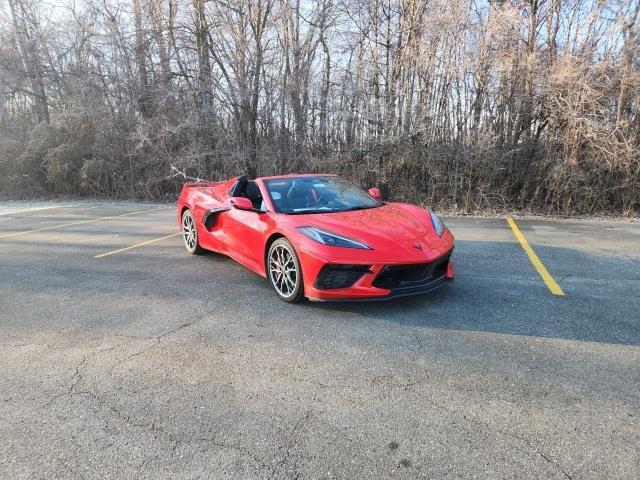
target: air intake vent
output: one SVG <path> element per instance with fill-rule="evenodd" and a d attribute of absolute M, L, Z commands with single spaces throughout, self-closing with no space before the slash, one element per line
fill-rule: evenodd
<path fill-rule="evenodd" d="M 348 265 L 340 264 L 332 265 L 330 264 L 323 267 L 314 284 L 315 288 L 323 290 L 345 288 L 352 286 L 356 282 L 366 273 L 370 272 L 370 265 Z"/>
<path fill-rule="evenodd" d="M 451 252 L 430 263 L 426 263 L 403 265 L 395 265 L 385 267 L 371 285 L 376 287 L 394 290 L 428 283 L 439 278 L 444 276 Z"/>

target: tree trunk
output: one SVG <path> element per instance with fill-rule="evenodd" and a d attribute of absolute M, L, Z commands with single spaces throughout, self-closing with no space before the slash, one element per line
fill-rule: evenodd
<path fill-rule="evenodd" d="M 146 59 L 147 55 L 147 49 L 143 27 L 143 15 L 140 0 L 133 0 L 135 36 L 135 57 L 138 73 L 139 92 L 138 101 L 138 109 L 142 116 L 146 118 L 150 117 L 152 113 L 150 104 L 151 100 L 149 92 L 149 85 Z"/>
<path fill-rule="evenodd" d="M 32 32 L 29 32 L 25 18 L 26 14 L 25 7 L 20 0 L 9 0 L 9 5 L 16 34 L 17 44 L 24 70 L 25 75 L 28 79 L 30 86 L 30 95 L 33 100 L 34 110 L 38 124 L 43 122 L 50 123 L 48 102 L 44 83 L 37 42 L 33 37 Z"/>

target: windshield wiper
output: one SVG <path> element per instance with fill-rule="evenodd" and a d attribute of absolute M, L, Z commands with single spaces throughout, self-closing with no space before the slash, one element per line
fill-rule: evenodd
<path fill-rule="evenodd" d="M 312 209 L 306 210 L 304 209 L 296 211 L 287 212 L 286 214 L 289 215 L 316 214 L 323 213 L 339 213 L 344 212 L 361 210 L 375 208 L 376 208 L 382 205 L 377 205 L 367 206 L 362 205 L 358 206 L 350 207 L 343 209 Z"/>
<path fill-rule="evenodd" d="M 327 213 L 334 212 L 331 210 L 299 210 L 301 211 L 296 211 L 288 212 L 287 215 L 295 215 L 308 214 Z"/>
<path fill-rule="evenodd" d="M 362 206 L 358 206 L 350 207 L 340 211 L 352 211 L 368 209 L 375 208 L 379 207 L 381 205 L 374 205 L 368 206 L 360 205 Z"/>

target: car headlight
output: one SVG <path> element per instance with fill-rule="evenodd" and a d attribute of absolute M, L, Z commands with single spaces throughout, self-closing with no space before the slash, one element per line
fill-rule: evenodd
<path fill-rule="evenodd" d="M 434 229 L 439 238 L 440 237 L 442 236 L 444 232 L 446 227 L 442 220 L 438 217 L 433 210 L 429 209 L 429 212 Z"/>
<path fill-rule="evenodd" d="M 311 239 L 325 245 L 350 248 L 365 249 L 372 249 L 365 244 L 327 231 L 314 226 L 306 226 L 304 227 L 298 227 L 298 231 L 299 231 L 306 236 Z"/>

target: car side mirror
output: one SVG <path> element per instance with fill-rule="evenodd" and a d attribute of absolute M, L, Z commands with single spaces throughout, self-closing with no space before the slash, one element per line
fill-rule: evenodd
<path fill-rule="evenodd" d="M 230 201 L 231 205 L 240 210 L 253 211 L 254 209 L 252 201 L 250 199 L 243 197 L 232 197 Z"/>
<path fill-rule="evenodd" d="M 375 199 L 376 200 L 380 200 L 381 196 L 381 193 L 378 187 L 373 187 L 368 190 L 369 195 Z"/>

